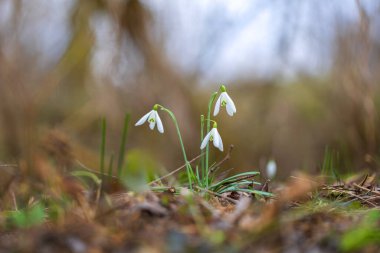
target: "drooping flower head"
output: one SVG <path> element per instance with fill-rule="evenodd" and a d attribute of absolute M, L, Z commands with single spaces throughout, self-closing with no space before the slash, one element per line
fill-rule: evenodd
<path fill-rule="evenodd" d="M 214 146 L 218 148 L 221 151 L 223 151 L 223 143 L 220 135 L 218 132 L 217 128 L 217 124 L 215 121 L 212 130 L 206 135 L 201 144 L 200 149 L 204 149 L 209 141 L 211 142 L 212 141 Z"/>
<path fill-rule="evenodd" d="M 156 103 L 151 111 L 144 115 L 135 125 L 136 126 L 137 126 L 141 125 L 147 121 L 149 122 L 149 126 L 151 130 L 153 130 L 157 122 L 157 128 L 160 133 L 164 133 L 164 130 L 162 122 L 157 111 L 158 107 L 158 106 Z"/>
<path fill-rule="evenodd" d="M 236 109 L 235 105 L 233 101 L 227 93 L 226 91 L 226 87 L 223 85 L 221 85 L 220 90 L 221 93 L 215 105 L 214 112 L 213 116 L 214 115 L 215 116 L 219 113 L 220 107 L 226 107 L 226 112 L 227 110 L 228 115 L 233 116 L 235 112 L 236 114 Z"/>

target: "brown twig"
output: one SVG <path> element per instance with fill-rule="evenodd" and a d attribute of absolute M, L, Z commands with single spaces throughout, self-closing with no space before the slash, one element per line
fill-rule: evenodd
<path fill-rule="evenodd" d="M 226 170 L 222 172 L 222 173 L 217 176 L 217 178 L 219 181 L 226 177 L 229 172 L 235 169 L 236 168 L 230 168 Z"/>
<path fill-rule="evenodd" d="M 380 196 L 372 196 L 374 197 L 369 197 L 368 199 L 369 201 L 378 200 L 380 199 Z"/>
<path fill-rule="evenodd" d="M 15 170 L 13 169 L 18 168 L 18 165 L 16 164 L 0 164 L 0 168 L 2 172 L 3 171 L 7 173 L 12 175 L 19 174 L 17 170 Z"/>
<path fill-rule="evenodd" d="M 95 174 L 97 174 L 102 176 L 106 176 L 117 179 L 119 178 L 116 176 L 105 174 L 99 172 L 93 169 L 89 168 L 81 162 L 79 160 L 75 160 L 78 165 L 84 169 Z"/>
<path fill-rule="evenodd" d="M 12 199 L 15 211 L 18 211 L 18 209 L 16 197 L 13 191 L 11 190 L 10 192 Z"/>
<path fill-rule="evenodd" d="M 212 173 L 216 172 L 219 168 L 220 165 L 227 161 L 231 158 L 231 154 L 234 147 L 234 145 L 230 145 L 230 146 L 225 157 L 220 161 L 216 164 L 210 168 L 209 174 Z"/>
<path fill-rule="evenodd" d="M 221 194 L 211 191 L 207 189 L 202 188 L 197 186 L 194 187 L 198 189 L 199 189 L 199 190 L 207 192 L 218 197 L 223 198 L 234 203 L 235 204 L 236 204 L 238 203 L 239 202 L 234 199 L 230 198 L 226 196 L 224 196 Z"/>
<path fill-rule="evenodd" d="M 150 185 L 157 182 L 161 181 L 161 180 L 166 178 L 174 174 L 182 169 L 186 167 L 186 164 L 185 164 L 180 167 L 165 175 L 155 180 L 148 183 L 148 185 Z M 204 153 L 201 154 L 189 161 L 189 163 L 192 163 L 193 162 L 204 155 Z"/>
<path fill-rule="evenodd" d="M 334 186 L 329 186 L 325 185 L 319 189 L 324 190 L 329 191 L 327 190 L 333 191 L 337 191 L 341 193 L 344 192 L 355 192 L 355 190 L 353 189 L 344 189 L 345 186 L 344 185 Z"/>
<path fill-rule="evenodd" d="M 16 164 L 0 164 L 0 167 L 18 167 L 18 165 Z"/>
<path fill-rule="evenodd" d="M 357 195 L 347 191 L 346 193 L 360 200 L 362 200 L 362 201 L 367 203 L 374 207 L 377 207 L 377 205 Z"/>
<path fill-rule="evenodd" d="M 351 192 L 354 190 L 350 189 L 339 189 L 336 187 L 324 187 L 323 190 L 334 190 L 343 194 L 347 194 L 364 202 L 365 202 L 373 207 L 377 207 L 377 205 L 366 199 Z"/>
<path fill-rule="evenodd" d="M 360 184 L 360 186 L 363 186 L 367 180 L 369 176 L 367 173 L 364 178 Z M 354 184 L 355 184 L 355 183 L 354 182 Z"/>
<path fill-rule="evenodd" d="M 368 193 L 372 193 L 376 195 L 380 196 L 380 192 L 371 190 L 359 185 L 355 183 L 353 183 L 354 186 L 358 188 L 367 192 Z"/>

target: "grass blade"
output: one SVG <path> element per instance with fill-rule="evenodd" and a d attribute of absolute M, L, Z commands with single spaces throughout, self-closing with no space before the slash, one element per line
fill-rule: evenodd
<path fill-rule="evenodd" d="M 216 192 L 225 191 L 225 189 L 230 188 L 234 188 L 244 186 L 248 187 L 250 185 L 261 185 L 261 183 L 252 181 L 244 180 L 245 181 L 233 182 L 230 184 L 221 185 L 221 186 L 213 188 L 209 188 Z"/>
<path fill-rule="evenodd" d="M 108 170 L 108 176 L 111 177 L 112 177 L 113 173 L 113 166 L 114 154 L 111 154 L 109 165 Z"/>
<path fill-rule="evenodd" d="M 206 174 L 205 167 L 205 157 L 202 157 L 201 159 L 201 163 L 202 179 L 202 184 L 204 183 L 205 177 L 205 172 Z M 201 120 L 201 128 L 200 130 L 201 134 L 201 138 L 200 143 L 202 143 L 204 136 L 204 115 L 201 115 L 200 122 Z"/>
<path fill-rule="evenodd" d="M 106 137 L 106 119 L 104 118 L 102 118 L 101 125 L 101 139 L 100 156 L 100 172 L 103 176 L 104 174 L 105 153 Z"/>
<path fill-rule="evenodd" d="M 240 177 L 253 176 L 259 175 L 260 173 L 261 172 L 250 171 L 252 172 L 248 172 L 240 173 L 235 175 L 222 180 L 215 184 L 211 186 L 210 187 L 210 188 L 214 188 L 223 184 L 224 184 L 236 181 L 237 179 L 238 181 Z"/>
<path fill-rule="evenodd" d="M 130 115 L 128 112 L 125 116 L 124 124 L 122 134 L 121 144 L 120 144 L 118 160 L 117 169 L 117 176 L 120 177 L 121 175 L 122 169 L 124 162 L 125 150 L 126 142 L 128 131 L 129 123 L 130 119 Z"/>
<path fill-rule="evenodd" d="M 218 193 L 221 193 L 219 194 L 226 192 L 233 191 L 240 192 L 238 191 L 242 192 L 245 192 L 259 195 L 267 197 L 273 197 L 274 195 L 272 193 L 256 190 L 240 188 L 233 188 L 228 190 L 224 190 Z"/>

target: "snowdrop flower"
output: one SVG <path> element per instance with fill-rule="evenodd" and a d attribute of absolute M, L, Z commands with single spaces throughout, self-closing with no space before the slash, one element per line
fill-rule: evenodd
<path fill-rule="evenodd" d="M 271 159 L 267 164 L 266 169 L 266 173 L 269 179 L 270 177 L 270 179 L 274 178 L 275 175 L 277 170 L 277 166 L 275 161 Z"/>
<path fill-rule="evenodd" d="M 220 88 L 221 93 L 215 105 L 214 114 L 212 115 L 216 116 L 219 112 L 221 106 L 224 107 L 225 105 L 228 115 L 233 116 L 234 113 L 236 113 L 236 109 L 235 105 L 233 101 L 227 93 L 224 85 L 223 84 Z"/>
<path fill-rule="evenodd" d="M 214 122 L 213 129 L 206 135 L 201 144 L 200 149 L 204 149 L 209 141 L 212 141 L 215 147 L 216 147 L 221 151 L 223 151 L 223 143 L 220 135 L 218 132 L 217 128 L 217 124 L 215 123 Z"/>
<path fill-rule="evenodd" d="M 152 110 L 143 116 L 135 125 L 136 126 L 137 126 L 141 125 L 147 121 L 149 122 L 149 126 L 151 130 L 153 130 L 157 122 L 157 128 L 160 133 L 164 133 L 164 130 L 162 122 L 159 116 L 157 111 L 158 107 L 158 105 L 155 105 Z"/>

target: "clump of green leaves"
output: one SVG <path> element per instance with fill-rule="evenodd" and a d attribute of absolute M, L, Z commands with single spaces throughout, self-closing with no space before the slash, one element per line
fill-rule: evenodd
<path fill-rule="evenodd" d="M 144 153 L 141 150 L 135 149 L 128 151 L 128 156 L 126 160 L 125 167 L 122 174 L 121 173 L 120 179 L 125 186 L 134 191 L 138 192 L 148 190 L 149 188 L 148 184 L 149 180 L 153 180 L 153 174 L 155 164 L 154 160 L 149 157 Z"/>
<path fill-rule="evenodd" d="M 31 206 L 21 210 L 13 211 L 9 212 L 8 217 L 10 225 L 13 226 L 20 228 L 28 228 L 43 223 L 47 217 L 43 204 L 38 203 Z"/>
<path fill-rule="evenodd" d="M 356 251 L 364 248 L 367 246 L 376 244 L 380 246 L 380 227 L 379 229 L 380 221 L 380 210 L 370 210 L 365 216 L 362 221 L 358 226 L 344 234 L 341 241 L 341 249 L 346 252 Z"/>

